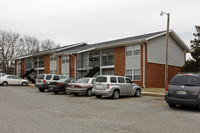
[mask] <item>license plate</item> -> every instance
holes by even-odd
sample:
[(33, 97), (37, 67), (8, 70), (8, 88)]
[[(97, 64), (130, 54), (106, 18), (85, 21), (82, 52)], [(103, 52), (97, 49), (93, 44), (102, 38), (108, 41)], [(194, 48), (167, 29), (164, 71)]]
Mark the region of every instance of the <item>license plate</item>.
[(96, 85), (96, 88), (103, 88), (103, 86), (101, 85)]
[(71, 85), (72, 88), (74, 88), (74, 85)]
[(185, 91), (177, 91), (177, 95), (187, 95), (187, 92)]

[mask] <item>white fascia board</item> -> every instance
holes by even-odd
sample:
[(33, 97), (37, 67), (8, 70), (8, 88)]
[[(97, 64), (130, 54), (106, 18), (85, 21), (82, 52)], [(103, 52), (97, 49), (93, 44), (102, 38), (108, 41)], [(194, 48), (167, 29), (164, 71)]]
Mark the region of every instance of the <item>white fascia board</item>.
[(100, 49), (105, 48), (111, 48), (109, 47), (114, 48), (112, 47), (126, 46), (128, 44), (134, 44), (138, 43), (147, 42), (146, 39), (139, 39), (135, 40), (129, 41), (124, 41), (111, 44), (107, 46), (103, 45), (104, 46), (96, 46), (96, 50), (97, 48), (99, 49), (102, 48)]
[(147, 41), (155, 38), (166, 34), (168, 32), (164, 32), (159, 34), (158, 34), (154, 36), (147, 38), (146, 39)]
[(58, 51), (71, 48), (77, 46), (83, 45), (84, 44), (88, 44), (84, 42), (82, 43), (74, 44), (74, 45), (66, 47), (59, 49), (55, 50)]
[(21, 59), (31, 57), (33, 55), (26, 55), (28, 56), (24, 56), (16, 58), (17, 59)]
[(77, 51), (78, 54), (81, 53), (90, 51), (95, 49), (95, 47), (94, 47), (87, 49), (79, 51), (78, 53)]

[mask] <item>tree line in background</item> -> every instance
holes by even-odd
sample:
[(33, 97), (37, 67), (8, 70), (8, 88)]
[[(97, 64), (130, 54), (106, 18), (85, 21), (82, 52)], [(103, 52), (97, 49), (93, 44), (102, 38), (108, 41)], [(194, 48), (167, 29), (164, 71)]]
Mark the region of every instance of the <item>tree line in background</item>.
[(191, 56), (194, 58), (192, 59), (187, 60), (185, 64), (182, 68), (182, 71), (185, 72), (200, 72), (200, 26), (195, 26), (196, 30), (196, 33), (193, 34), (194, 38), (190, 43), (191, 43), (191, 47), (190, 45), (192, 51), (191, 54)]
[(24, 55), (36, 53), (40, 51), (48, 50), (53, 48), (60, 47), (60, 45), (49, 39), (44, 40), (40, 41), (40, 40), (33, 36), (25, 35), (21, 35), (18, 33), (7, 31), (0, 30), (0, 69), (3, 69), (1, 71), (8, 74), (11, 74), (13, 71), (15, 61), (14, 61), (16, 57), (22, 56)]

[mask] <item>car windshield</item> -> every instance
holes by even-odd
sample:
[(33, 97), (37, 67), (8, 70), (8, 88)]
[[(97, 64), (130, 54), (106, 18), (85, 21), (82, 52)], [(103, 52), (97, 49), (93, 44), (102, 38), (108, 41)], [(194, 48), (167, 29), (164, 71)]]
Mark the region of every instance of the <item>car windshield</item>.
[(75, 83), (88, 83), (89, 79), (83, 78), (76, 81), (78, 82)]
[(170, 85), (174, 85), (181, 86), (181, 85), (188, 86), (200, 86), (200, 77), (196, 76), (177, 76), (173, 77), (173, 78), (170, 83)]

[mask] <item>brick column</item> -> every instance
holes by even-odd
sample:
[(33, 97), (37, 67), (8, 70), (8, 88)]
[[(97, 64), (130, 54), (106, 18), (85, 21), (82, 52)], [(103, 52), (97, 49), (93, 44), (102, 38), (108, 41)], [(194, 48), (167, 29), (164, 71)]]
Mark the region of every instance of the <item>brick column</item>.
[(44, 62), (44, 64), (45, 70), (43, 71), (47, 74), (51, 73), (50, 72), (50, 55), (45, 55)]
[(58, 67), (57, 66), (58, 72), (58, 74), (62, 75), (61, 74), (62, 65), (61, 62), (61, 56), (59, 56)]
[(125, 50), (125, 46), (121, 46), (123, 47), (119, 47), (115, 48), (114, 53), (115, 68), (114, 69), (115, 75), (125, 76), (125, 53), (126, 55)]
[(75, 78), (75, 59), (74, 55), (70, 55), (70, 78)]

